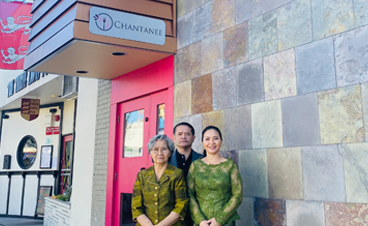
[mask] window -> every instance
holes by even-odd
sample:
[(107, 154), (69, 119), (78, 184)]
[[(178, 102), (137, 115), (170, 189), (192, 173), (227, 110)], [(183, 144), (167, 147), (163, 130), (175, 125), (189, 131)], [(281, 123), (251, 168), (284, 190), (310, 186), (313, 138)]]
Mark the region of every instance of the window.
[(35, 138), (29, 135), (27, 136), (23, 137), (18, 146), (17, 153), (17, 159), (19, 166), (23, 169), (29, 169), (34, 163), (36, 158), (37, 152), (37, 144)]

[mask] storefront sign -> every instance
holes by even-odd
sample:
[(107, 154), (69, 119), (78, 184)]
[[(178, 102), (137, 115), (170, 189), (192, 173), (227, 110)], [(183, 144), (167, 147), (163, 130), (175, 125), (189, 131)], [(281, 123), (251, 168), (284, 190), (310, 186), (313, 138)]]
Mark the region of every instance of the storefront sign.
[(59, 127), (46, 127), (46, 135), (55, 135), (59, 134)]
[(15, 91), (18, 92), (23, 89), (27, 86), (27, 73), (25, 70), (24, 72), (15, 78), (16, 87)]
[[(24, 71), (23, 73), (18, 76), (14, 79), (13, 79), (8, 83), (7, 88), (8, 89), (7, 96), (8, 98), (12, 96), (15, 93), (17, 93), (23, 89), (27, 87), (27, 82), (28, 80), (28, 85), (30, 85), (37, 81), (42, 77), (44, 77), (49, 74), (48, 73), (34, 72), (30, 72)], [(15, 86), (15, 90), (14, 88)]]
[(93, 34), (112, 37), (148, 43), (160, 45), (165, 45), (165, 39), (166, 25), (164, 21), (147, 17), (131, 14), (97, 7), (93, 7), (90, 9), (89, 28), (90, 32)]
[(22, 99), (21, 104), (21, 115), (25, 120), (30, 121), (34, 120), (35, 119), (39, 116), (40, 100), (38, 99)]

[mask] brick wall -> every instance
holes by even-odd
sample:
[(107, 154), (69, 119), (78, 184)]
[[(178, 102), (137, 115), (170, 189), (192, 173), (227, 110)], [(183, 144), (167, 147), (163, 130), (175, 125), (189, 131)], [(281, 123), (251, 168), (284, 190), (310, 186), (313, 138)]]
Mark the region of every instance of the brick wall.
[(92, 226), (99, 226), (104, 225), (105, 219), (106, 186), (107, 167), (108, 149), (109, 130), (110, 108), (110, 104), (111, 80), (99, 80), (98, 85), (97, 109), (96, 124), (96, 133), (94, 155), (94, 170), (93, 177), (92, 200), (92, 207), (91, 222)]
[(43, 222), (44, 226), (69, 226), (70, 224), (70, 206), (69, 202), (65, 202), (60, 200), (48, 198), (45, 198), (45, 211), (44, 220)]
[[(243, 180), (244, 200), (239, 212), (242, 218), (237, 224), (242, 226), (253, 225), (311, 225), (315, 226), (334, 225), (354, 225), (367, 224), (368, 182), (368, 102), (368, 0), (213, 0), (178, 0), (178, 50), (175, 60), (175, 85), (174, 122), (186, 121), (191, 122), (198, 132), (207, 125), (216, 125), (222, 130), (224, 139), (222, 150), (223, 154), (237, 160)], [(201, 149), (200, 144), (196, 143), (194, 148)]]

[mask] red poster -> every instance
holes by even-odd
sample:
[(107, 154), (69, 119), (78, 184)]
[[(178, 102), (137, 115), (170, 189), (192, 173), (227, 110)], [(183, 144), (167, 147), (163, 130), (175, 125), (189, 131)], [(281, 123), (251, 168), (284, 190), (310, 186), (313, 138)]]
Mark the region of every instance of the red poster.
[(22, 99), (21, 104), (21, 116), (28, 121), (31, 121), (35, 119), (39, 116), (40, 100), (41, 99)]
[(46, 127), (46, 135), (55, 135), (59, 134), (59, 127)]
[(31, 29), (30, 28), (31, 17), (30, 10), (31, 12), (32, 3), (28, 3), (24, 1), (9, 0), (7, 1), (0, 1), (0, 69), (4, 69), (15, 70), (23, 69), (24, 59), (27, 53), (29, 44), (28, 40)]

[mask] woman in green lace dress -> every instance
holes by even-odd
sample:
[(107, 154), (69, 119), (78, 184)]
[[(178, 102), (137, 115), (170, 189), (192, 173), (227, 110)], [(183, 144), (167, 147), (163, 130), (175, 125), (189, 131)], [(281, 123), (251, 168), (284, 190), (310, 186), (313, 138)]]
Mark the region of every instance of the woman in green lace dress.
[(205, 158), (194, 161), (191, 165), (189, 170), (187, 179), (190, 202), (189, 201), (190, 213), (195, 225), (204, 226), (216, 226), (235, 225), (235, 220), (241, 219), (236, 209), (240, 206), (242, 199), (242, 182), (240, 173), (235, 162), (229, 159), (224, 158), (220, 155), (220, 151), (222, 140), (222, 136), (220, 131), (217, 127), (209, 126), (202, 131), (202, 143), (207, 154)]

